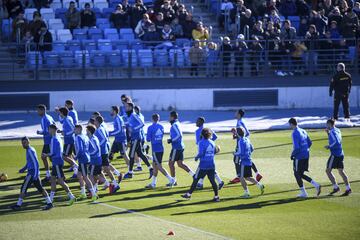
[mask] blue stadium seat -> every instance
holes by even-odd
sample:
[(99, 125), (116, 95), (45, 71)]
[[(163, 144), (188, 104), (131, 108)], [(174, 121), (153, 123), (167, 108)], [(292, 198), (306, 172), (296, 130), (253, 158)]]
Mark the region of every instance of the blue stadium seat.
[(185, 65), (188, 66), (192, 65), (191, 64), (190, 61), (189, 52), (190, 48), (184, 48), (185, 61)]
[(31, 51), (27, 53), (26, 58), (26, 64), (28, 69), (35, 69), (36, 67), (36, 58), (38, 58), (38, 67), (40, 68), (42, 64), (42, 57), (40, 53), (39, 52)]
[(12, 19), (3, 19), (2, 22), (2, 34), (4, 37), (9, 38), (11, 36), (12, 30)]
[[(185, 65), (185, 58), (184, 51), (182, 49), (178, 48), (176, 49), (170, 49), (169, 51), (169, 55), (171, 66), (175, 66), (175, 59), (177, 60), (176, 65), (178, 67), (184, 67)], [(177, 57), (175, 57), (175, 52), (176, 54)]]
[(121, 28), (119, 31), (120, 34), (133, 34), (134, 33), (132, 29), (133, 28)]
[(60, 63), (61, 67), (66, 68), (73, 68), (74, 66), (74, 53), (71, 51), (64, 51), (59, 54), (60, 56)]
[(175, 45), (176, 45), (181, 48), (186, 47), (190, 47), (191, 45), (191, 41), (189, 39), (185, 38), (179, 38), (175, 40)]
[(71, 40), (67, 41), (66, 45), (68, 50), (73, 52), (81, 50), (81, 44), (80, 40)]
[(153, 65), (153, 53), (151, 49), (141, 49), (139, 50), (138, 51), (138, 58), (139, 66), (144, 67), (152, 67)]
[(93, 10), (95, 14), (97, 19), (100, 18), (102, 18), (102, 12), (99, 8), (95, 7), (91, 9)]
[(296, 28), (297, 31), (299, 29), (300, 21), (300, 17), (298, 16), (288, 16), (288, 20), (290, 20), (292, 26)]
[(120, 33), (120, 39), (122, 39), (130, 41), (135, 39), (135, 37), (134, 33)]
[(44, 52), (45, 66), (48, 68), (57, 68), (59, 65), (59, 54), (57, 52), (53, 52), (53, 51), (51, 52)]
[(114, 13), (114, 8), (104, 8), (102, 11), (102, 17), (108, 19), (109, 19), (110, 16), (113, 11)]
[(350, 61), (354, 61), (356, 56), (356, 47), (354, 46), (350, 46), (349, 49), (348, 56), (347, 56)]
[(74, 55), (75, 62), (78, 68), (79, 67), (83, 67), (83, 63), (85, 66), (85, 67), (89, 67), (90, 63), (90, 56), (88, 51), (84, 50), (80, 51), (76, 51)]
[(105, 52), (98, 50), (94, 50), (96, 51), (92, 51), (90, 54), (92, 66), (97, 67), (105, 67), (106, 65), (106, 52)]
[(109, 19), (105, 18), (98, 18), (96, 22), (96, 24), (97, 28), (103, 29), (102, 30), (106, 28), (110, 28), (110, 24)]
[[(124, 64), (124, 66), (129, 66), (130, 63), (134, 68), (137, 64), (137, 57), (136, 52), (135, 50), (131, 50), (125, 49), (126, 50), (122, 50), (122, 61)], [(131, 62), (129, 62), (129, 57), (131, 57)]]
[(154, 51), (155, 65), (161, 67), (168, 66), (169, 64), (168, 54), (167, 50), (163, 49), (155, 49)]
[(115, 40), (119, 39), (119, 35), (117, 29), (115, 28), (107, 28), (105, 29), (104, 30), (104, 36), (106, 39)]
[(96, 50), (97, 50), (97, 48), (96, 41), (94, 40), (89, 39), (91, 40), (82, 40), (82, 49), (85, 50), (89, 51)]
[(117, 5), (122, 3), (122, 0), (110, 0), (109, 3), (109, 8), (115, 9), (115, 8)]
[(109, 65), (109, 66), (114, 67), (118, 67), (122, 65), (121, 58), (121, 51), (119, 50), (115, 50), (111, 52), (109, 52), (107, 53), (107, 57)]
[(97, 43), (98, 49), (102, 51), (105, 51), (109, 52), (113, 50), (112, 44), (110, 39), (99, 39)]
[(144, 47), (141, 40), (137, 39), (133, 39), (135, 40), (130, 40), (129, 42), (130, 48), (136, 50), (136, 51), (140, 49), (143, 49)]
[(102, 39), (103, 37), (103, 33), (101, 29), (95, 28), (90, 28), (88, 31), (89, 38), (95, 40)]
[(129, 47), (129, 41), (127, 40), (113, 40), (111, 41), (114, 49), (122, 50), (130, 48)]
[(65, 49), (66, 47), (64, 42), (56, 41), (55, 40), (52, 44), (53, 51), (58, 52), (58, 53), (61, 52), (65, 51)]
[(67, 24), (65, 14), (67, 12), (67, 8), (57, 8), (59, 9), (55, 9), (55, 17), (58, 18), (62, 19), (63, 22), (66, 28)]
[(74, 29), (73, 32), (73, 38), (78, 40), (82, 40), (87, 39), (88, 35), (88, 30), (86, 29)]

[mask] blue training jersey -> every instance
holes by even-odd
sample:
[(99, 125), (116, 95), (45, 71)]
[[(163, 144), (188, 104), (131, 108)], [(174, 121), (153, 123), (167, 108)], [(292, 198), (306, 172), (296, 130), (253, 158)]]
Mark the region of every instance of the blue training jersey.
[(312, 144), (312, 143), (306, 131), (303, 129), (299, 127), (296, 127), (293, 131), (292, 135), (293, 147), (292, 155), (295, 159), (299, 160), (308, 159), (309, 157), (309, 151)]
[(127, 141), (126, 136), (126, 132), (125, 123), (123, 119), (120, 115), (116, 115), (114, 119), (114, 124), (113, 122), (114, 130), (109, 132), (109, 136), (114, 136), (115, 138), (114, 142), (126, 143)]
[[(145, 141), (146, 138), (144, 128), (145, 124), (140, 130), (140, 132), (141, 140)], [(138, 113), (140, 114), (137, 114), (142, 121), (144, 123), (145, 123), (145, 119), (143, 115), (144, 114)]]
[(180, 122), (177, 120), (173, 122), (170, 129), (170, 137), (172, 141), (172, 148), (178, 150), (184, 149), (185, 146), (183, 142), (183, 135), (180, 126)]
[(94, 134), (89, 140), (89, 145), (90, 163), (93, 165), (101, 166), (102, 164), (101, 151), (100, 147), (100, 143), (98, 139)]
[(98, 139), (100, 144), (101, 154), (108, 154), (110, 150), (109, 134), (105, 127), (104, 123), (100, 125), (99, 128), (96, 129), (95, 134), (95, 135)]
[(147, 142), (151, 142), (152, 150), (154, 153), (159, 152), (164, 152), (163, 141), (164, 132), (164, 128), (161, 124), (157, 123), (154, 123), (148, 127), (147, 131), (146, 140)]
[(89, 140), (87, 136), (83, 134), (81, 134), (75, 136), (75, 152), (76, 154), (75, 159), (77, 159), (79, 163), (81, 163), (85, 164), (90, 162), (89, 147)]
[[(204, 127), (202, 126), (200, 127), (195, 131), (196, 143), (198, 145), (200, 141), (202, 138), (202, 137), (201, 133)], [(216, 134), (213, 130), (211, 130), (212, 132), (212, 136), (211, 140), (214, 141), (218, 138)]]
[(251, 143), (249, 138), (245, 137), (240, 137), (238, 141), (238, 147), (236, 153), (235, 151), (235, 156), (238, 156), (240, 159), (240, 164), (244, 165), (245, 166), (252, 166), (252, 162), (251, 157), (253, 151), (253, 147)]
[(243, 119), (241, 119), (237, 120), (236, 128), (237, 126), (237, 128), (241, 127), (245, 129), (245, 137), (249, 137), (250, 135), (250, 133), (247, 127), (246, 126), (245, 121), (244, 123)]
[(214, 141), (207, 139), (203, 139), (202, 141), (201, 139), (198, 145), (198, 153), (196, 157), (197, 158), (201, 159), (200, 160), (199, 168), (202, 169), (215, 169), (215, 158), (214, 158), (216, 150), (215, 149), (215, 145)]
[(339, 129), (335, 127), (329, 131), (328, 139), (329, 137), (329, 148), (330, 146), (331, 155), (336, 156), (334, 157), (339, 157), (344, 155), (342, 145), (342, 137), (340, 129)]
[(35, 179), (37, 179), (39, 177), (40, 173), (39, 164), (37, 156), (36, 151), (33, 147), (29, 146), (26, 150), (26, 167), (29, 175), (30, 175)]
[(72, 108), (68, 110), (70, 111), (69, 112), (68, 115), (72, 118), (74, 125), (78, 124), (79, 120), (78, 119), (78, 115), (77, 111), (73, 108)]
[(60, 137), (57, 135), (56, 135), (51, 138), (50, 149), (50, 151), (49, 155), (51, 159), (52, 163), (53, 166), (58, 165), (62, 165), (64, 164), (63, 155), (63, 145), (62, 145)]
[(121, 107), (120, 105), (120, 113), (119, 111), (120, 116), (124, 117), (125, 115), (126, 117), (126, 108), (123, 104)]
[(55, 122), (53, 118), (49, 115), (45, 113), (41, 120), (41, 129), (43, 130), (39, 131), (40, 136), (41, 135), (43, 135), (43, 140), (45, 145), (50, 144), (51, 138), (51, 136), (49, 132), (49, 127), (51, 124), (55, 124)]
[(73, 120), (70, 116), (66, 116), (65, 118), (61, 118), (59, 115), (59, 120), (62, 124), (64, 136), (64, 143), (67, 144), (74, 144), (74, 136), (75, 138), (74, 130), (75, 126)]
[(142, 137), (141, 129), (144, 127), (144, 123), (142, 119), (134, 112), (130, 114), (127, 119), (128, 121), (128, 125), (132, 141), (137, 140), (143, 140)]

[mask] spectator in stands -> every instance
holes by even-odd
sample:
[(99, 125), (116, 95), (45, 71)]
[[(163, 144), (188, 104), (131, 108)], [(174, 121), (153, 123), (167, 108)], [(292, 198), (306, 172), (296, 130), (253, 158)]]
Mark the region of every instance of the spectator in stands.
[(331, 12), (330, 13), (328, 17), (328, 22), (336, 21), (338, 26), (340, 26), (343, 16), (342, 16), (338, 7), (334, 7), (333, 11)]
[(330, 27), (328, 31), (330, 35), (330, 38), (333, 39), (340, 39), (342, 37), (340, 33), (338, 28), (337, 23), (336, 21), (332, 21), (330, 25)]
[(220, 9), (219, 24), (221, 28), (225, 28), (225, 22), (226, 20), (228, 24), (230, 21), (230, 12), (234, 7), (232, 2), (228, 0), (223, 0), (221, 4)]
[(308, 16), (309, 16), (311, 8), (310, 7), (306, 2), (305, 0), (297, 0), (296, 3), (297, 14), (295, 14), (301, 17)]
[(143, 14), (143, 18), (139, 21), (134, 31), (136, 31), (135, 32), (139, 38), (142, 38), (144, 35), (148, 30), (151, 25), (153, 25), (153, 21), (152, 23), (147, 14)]
[(263, 40), (265, 38), (263, 26), (262, 28), (262, 23), (260, 20), (256, 22), (251, 32), (251, 37), (254, 38), (252, 37), (256, 37), (260, 40)]
[(344, 15), (345, 15), (345, 14), (347, 11), (349, 7), (348, 8), (348, 4), (346, 0), (340, 0), (339, 9), (341, 14)]
[(110, 21), (116, 29), (125, 28), (129, 27), (128, 21), (128, 17), (129, 17), (127, 12), (123, 10), (123, 8), (121, 4), (118, 4), (116, 7), (115, 11), (110, 15)]
[(128, 1), (129, 0), (122, 0), (121, 4), (122, 6), (123, 11), (127, 12), (130, 16), (131, 9), (131, 6)]
[[(352, 10), (353, 9), (349, 8), (348, 9), (343, 18), (341, 24), (342, 34), (344, 38), (355, 38), (356, 34), (356, 31), (359, 25), (359, 20), (357, 16)], [(354, 41), (350, 41), (349, 44), (353, 45), (355, 44)]]
[(40, 12), (36, 11), (33, 14), (33, 19), (28, 25), (28, 31), (30, 31), (31, 35), (34, 36), (39, 32), (42, 27), (46, 27), (46, 25), (44, 21), (42, 20)]
[(146, 44), (149, 46), (153, 46), (157, 45), (161, 38), (160, 34), (156, 31), (156, 27), (155, 24), (151, 24), (148, 28), (148, 29), (144, 34), (142, 38), (142, 40), (146, 42), (151, 42)]
[(272, 69), (278, 77), (279, 76), (283, 76), (287, 75), (282, 71), (282, 57), (285, 53), (283, 47), (283, 45), (281, 45), (281, 41), (279, 37), (275, 37), (275, 38), (268, 42), (268, 52), (269, 60), (271, 64)]
[(170, 25), (169, 24), (165, 24), (162, 30), (161, 35), (161, 40), (164, 41), (175, 41), (175, 35), (172, 30)]
[(37, 33), (34, 37), (34, 41), (37, 45), (37, 50), (41, 52), (48, 51), (52, 51), (52, 43), (53, 41), (51, 33), (49, 32), (47, 28), (43, 26)]
[(234, 55), (235, 59), (234, 68), (234, 76), (243, 76), (245, 59), (246, 59), (246, 55), (248, 50), (248, 47), (245, 41), (245, 38), (243, 34), (239, 34), (237, 37), (236, 42), (234, 48)]
[(163, 6), (164, 0), (153, 0), (154, 6), (154, 10), (155, 12), (159, 12), (161, 8), (162, 4)]
[(301, 37), (305, 37), (306, 32), (307, 32), (309, 27), (308, 18), (304, 17), (302, 18), (301, 18), (298, 30), (298, 36)]
[(96, 15), (91, 9), (91, 7), (89, 3), (86, 3), (85, 5), (85, 9), (80, 12), (80, 23), (81, 28), (91, 28), (96, 26)]
[(319, 7), (319, 9), (323, 9), (325, 11), (325, 15), (328, 16), (329, 16), (329, 15), (334, 9), (334, 7), (332, 3), (332, 0), (324, 0), (324, 1)]
[(312, 74), (316, 74), (315, 70), (316, 68), (318, 55), (317, 52), (318, 47), (319, 33), (318, 33), (315, 25), (311, 24), (308, 31), (305, 36), (305, 44), (308, 50), (306, 54), (306, 62), (308, 73)]
[[(195, 21), (193, 21), (192, 15), (189, 13), (188, 15), (187, 13), (184, 23), (182, 24), (184, 35), (185, 38), (192, 39), (192, 33), (195, 28), (196, 30), (197, 25)], [(180, 23), (181, 25), (181, 22)]]
[[(269, 15), (270, 14), (272, 10), (277, 10), (275, 11), (279, 12), (278, 6), (278, 2), (276, 0), (272, 0), (268, 1), (268, 3), (267, 5), (265, 0), (265, 8), (266, 6), (265, 12), (261, 11), (258, 10), (259, 15), (257, 16), (264, 16), (265, 14)], [(264, 6), (264, 2), (260, 7), (258, 8), (262, 9), (263, 4)], [(256, 2), (258, 1), (254, 1), (252, 2)], [(259, 1), (257, 2), (261, 2), (263, 1)]]
[(182, 26), (185, 23), (187, 15), (189, 14), (186, 9), (184, 4), (180, 4), (178, 9), (176, 13), (176, 14), (179, 19), (179, 22)]
[(143, 16), (147, 11), (146, 7), (144, 5), (142, 0), (136, 0), (136, 2), (132, 8), (131, 9), (130, 20), (131, 18), (131, 26), (134, 30), (141, 19), (142, 21)]
[(267, 24), (267, 26), (264, 32), (264, 38), (267, 40), (271, 40), (276, 38), (274, 37), (279, 37), (280, 35), (280, 29), (274, 27), (274, 23), (270, 21)]
[(206, 46), (206, 42), (209, 38), (209, 31), (207, 27), (204, 27), (202, 22), (199, 22), (197, 25), (196, 30), (195, 28), (192, 32), (192, 36), (194, 40), (198, 40), (201, 41), (200, 44), (201, 48), (202, 47)]
[[(276, 9), (276, 6), (275, 8), (271, 8), (268, 12), (268, 8), (267, 1), (265, 0), (259, 0), (257, 1), (251, 1), (251, 6), (249, 6), (249, 7), (253, 13), (253, 14), (255, 17), (264, 16), (266, 14), (271, 13), (269, 12), (273, 9)], [(272, 4), (273, 1), (269, 1), (269, 5)], [(274, 0), (274, 1), (275, 3), (276, 1)]]
[(325, 15), (324, 17), (324, 11), (322, 10), (318, 12), (314, 11), (311, 12), (309, 20), (309, 24), (312, 25), (312, 24), (316, 26), (317, 31), (321, 37), (322, 36), (326, 33), (325, 32), (326, 28), (328, 19)]
[(285, 20), (283, 25), (283, 29), (282, 27), (280, 35), (281, 40), (292, 40), (296, 38), (296, 30), (295, 28), (291, 26), (291, 22), (289, 20)]
[(162, 6), (161, 5), (160, 12), (163, 14), (165, 23), (171, 23), (174, 18), (176, 17), (176, 13), (175, 12), (171, 6), (169, 1), (167, 0), (166, 0)]
[(166, 22), (165, 22), (163, 13), (159, 12), (160, 13), (157, 13), (155, 22), (154, 22), (156, 26), (157, 31), (161, 34), (161, 33)]
[(170, 0), (170, 5), (175, 12), (175, 16), (178, 10), (180, 5), (177, 0)]
[(195, 40), (192, 47), (190, 48), (189, 53), (189, 57), (191, 65), (190, 75), (193, 76), (198, 76), (199, 74), (199, 70), (200, 64), (201, 66), (204, 61), (204, 52), (200, 45), (200, 42), (197, 40)]
[(246, 9), (244, 14), (241, 15), (240, 22), (240, 32), (244, 34), (245, 34), (244, 31), (245, 26), (248, 26), (250, 31), (252, 29), (253, 29), (255, 23), (255, 19), (252, 15), (252, 11), (250, 9)]
[(206, 49), (206, 76), (209, 77), (213, 77), (216, 75), (217, 71), (217, 64), (219, 60), (219, 52), (217, 48), (217, 44), (213, 42), (208, 42)]
[(245, 14), (246, 8), (243, 0), (237, 0), (236, 5), (237, 6), (230, 10), (230, 17), (231, 29), (234, 35), (241, 31), (240, 28), (241, 20), (241, 16)]
[(26, 19), (25, 20), (24, 12), (20, 12), (17, 17), (13, 20), (12, 25), (12, 40), (17, 42), (18, 44), (22, 40), (26, 32), (28, 27), (28, 23)]
[(175, 38), (182, 38), (183, 36), (183, 31), (182, 27), (179, 23), (179, 19), (177, 17), (175, 18), (174, 19), (171, 24), (172, 29), (175, 36)]
[(72, 32), (74, 28), (75, 29), (80, 27), (80, 13), (77, 9), (74, 1), (71, 1), (69, 5), (69, 7), (65, 15), (67, 25), (66, 27)]
[(294, 70), (295, 74), (299, 74), (298, 75), (303, 73), (303, 69), (304, 63), (303, 59), (304, 55), (307, 50), (307, 48), (303, 42), (297, 40), (294, 44), (294, 50), (292, 53), (292, 61), (294, 64)]
[(274, 23), (280, 25), (280, 18), (277, 11), (276, 10), (272, 10), (270, 15), (269, 17), (269, 21)]
[(150, 8), (147, 8), (146, 14), (147, 14), (149, 15), (149, 19), (153, 22), (157, 21), (156, 20), (156, 14), (153, 8), (149, 7)]
[(297, 11), (296, 4), (295, 5), (295, 0), (282, 0), (280, 6), (280, 13), (287, 18), (288, 16), (292, 16), (296, 15)]
[(251, 75), (253, 76), (257, 76), (259, 72), (260, 68), (261, 54), (263, 50), (263, 47), (259, 41), (259, 40), (256, 36), (252, 38), (252, 41), (249, 47), (250, 58), (249, 58), (251, 69)]
[(35, 49), (34, 41), (34, 37), (32, 36), (30, 31), (27, 31), (24, 36), (22, 40), (22, 45), (20, 45), (25, 47), (26, 48), (22, 50), (25, 50), (25, 52), (34, 51)]
[(358, 19), (360, 19), (360, 2), (355, 2), (354, 5), (353, 10), (356, 15), (357, 15)]
[(223, 77), (228, 77), (229, 75), (229, 66), (231, 62), (231, 57), (233, 50), (233, 46), (231, 45), (230, 38), (228, 37), (224, 37), (220, 50), (221, 54), (222, 52)]
[(23, 6), (21, 2), (22, 1), (16, 0), (10, 0), (6, 3), (6, 7), (8, 12), (9, 18), (15, 19), (18, 15), (20, 13), (24, 11)]

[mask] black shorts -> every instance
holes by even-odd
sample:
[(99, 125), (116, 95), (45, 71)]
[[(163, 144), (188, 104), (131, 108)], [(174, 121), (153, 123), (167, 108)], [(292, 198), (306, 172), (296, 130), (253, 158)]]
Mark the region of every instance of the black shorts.
[(139, 154), (143, 153), (143, 149), (141, 144), (141, 140), (133, 140), (132, 142), (131, 140), (131, 145), (129, 155), (130, 158), (134, 158), (135, 157), (135, 153), (137, 153), (139, 157)]
[(235, 164), (240, 164), (240, 157), (239, 156), (235, 156), (234, 154), (233, 160)]
[(109, 158), (109, 154), (103, 154), (101, 155), (102, 161), (102, 166), (109, 166), (110, 165)]
[(337, 157), (333, 155), (331, 155), (328, 160), (327, 164), (327, 168), (330, 169), (343, 169), (344, 167), (344, 162), (343, 164), (344, 156), (339, 156)]
[(210, 178), (214, 179), (216, 173), (215, 169), (202, 169), (198, 168), (194, 176), (194, 179), (202, 179), (206, 176), (208, 176), (209, 180)]
[(252, 177), (252, 171), (251, 166), (247, 166), (240, 164), (240, 171), (238, 175), (238, 177), (249, 178), (247, 177)]
[(87, 176), (89, 171), (88, 172), (89, 164), (85, 163), (79, 163), (78, 171), (83, 175), (81, 176)]
[(184, 149), (176, 150), (178, 149), (171, 149), (169, 160), (172, 161), (183, 161), (184, 159)]
[(90, 175), (92, 176), (96, 176), (101, 174), (102, 170), (102, 166), (100, 165), (90, 165)]
[(26, 194), (29, 187), (33, 184), (35, 186), (39, 193), (42, 193), (44, 189), (43, 188), (40, 178), (39, 176), (37, 179), (33, 179), (35, 178), (31, 175), (29, 173), (25, 178), (21, 187), (21, 193)]
[(165, 153), (161, 152), (154, 152), (152, 153), (153, 161), (157, 166), (157, 164), (161, 164), (162, 163), (163, 155)]
[(48, 144), (44, 144), (42, 149), (42, 153), (46, 154), (50, 153), (50, 145)]
[(64, 178), (63, 165), (55, 165), (53, 166), (52, 167), (51, 176), (53, 176), (57, 178)]
[(116, 153), (120, 152), (121, 155), (124, 155), (126, 151), (126, 142), (116, 142), (114, 141), (111, 148), (111, 153)]
[(298, 172), (298, 173), (302, 174), (306, 171), (308, 171), (309, 163), (309, 159), (296, 159), (294, 160), (293, 161), (293, 166), (294, 172)]
[(73, 154), (74, 152), (75, 154), (75, 149), (74, 144), (64, 144), (63, 151), (63, 155), (65, 156), (69, 156)]

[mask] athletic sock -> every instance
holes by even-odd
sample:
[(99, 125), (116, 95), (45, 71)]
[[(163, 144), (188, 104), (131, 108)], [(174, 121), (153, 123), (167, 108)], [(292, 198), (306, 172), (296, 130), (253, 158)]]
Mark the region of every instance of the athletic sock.
[(168, 174), (167, 173), (166, 177), (169, 181), (170, 182), (174, 179)]
[(215, 174), (215, 177), (216, 181), (220, 184), (222, 182), (223, 182), (221, 178), (220, 178), (218, 174)]
[(188, 174), (192, 177), (196, 174), (191, 170), (189, 170)]
[(138, 168), (142, 167), (140, 162), (138, 162), (137, 165)]
[(97, 195), (96, 194), (95, 188), (93, 187), (89, 189), (92, 195), (93, 196)]
[(74, 165), (73, 168), (74, 174), (76, 174), (77, 176), (78, 172), (78, 166)]
[(202, 179), (199, 179), (198, 184), (204, 185), (203, 184), (204, 178), (200, 178)]
[(46, 199), (45, 200), (47, 204), (53, 203), (52, 202), (49, 196), (48, 196), (44, 198)]
[(250, 193), (247, 187), (246, 188), (244, 192), (247, 194), (251, 194)]
[(340, 188), (339, 187), (337, 184), (333, 184), (333, 188), (336, 189)]
[(51, 174), (50, 176), (50, 171), (48, 170), (46, 170), (46, 177), (49, 178), (50, 178)]
[(318, 187), (320, 185), (318, 183), (313, 180), (312, 179), (311, 183), (314, 187)]
[(109, 186), (110, 184), (107, 179), (106, 181), (105, 179), (104, 186)]
[(350, 184), (350, 182), (347, 186), (346, 184), (346, 190), (350, 190), (351, 189)]
[(157, 181), (157, 177), (156, 176), (152, 176), (152, 181), (151, 185), (156, 186)]
[(95, 192), (99, 191), (98, 190), (98, 184), (96, 182), (93, 186)]
[(81, 189), (81, 194), (84, 195), (86, 194), (85, 186), (82, 186)]
[(70, 199), (74, 199), (75, 198), (71, 191), (69, 192), (67, 193), (69, 194), (67, 194)]
[(149, 171), (150, 170), (154, 168), (150, 165), (151, 166), (148, 166)]
[(115, 168), (113, 172), (117, 177), (120, 176), (120, 172), (116, 169)]
[(52, 202), (53, 202), (55, 194), (55, 192), (51, 191), (50, 194), (50, 198)]
[(305, 187), (303, 186), (304, 187), (300, 187), (300, 191), (304, 194), (307, 194)]
[(115, 187), (119, 186), (116, 180), (114, 179), (112, 182)]
[(17, 205), (20, 206), (22, 205), (23, 201), (22, 197), (21, 199), (20, 197), (17, 202)]

